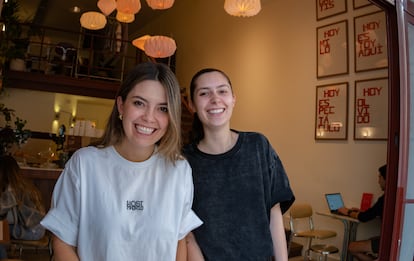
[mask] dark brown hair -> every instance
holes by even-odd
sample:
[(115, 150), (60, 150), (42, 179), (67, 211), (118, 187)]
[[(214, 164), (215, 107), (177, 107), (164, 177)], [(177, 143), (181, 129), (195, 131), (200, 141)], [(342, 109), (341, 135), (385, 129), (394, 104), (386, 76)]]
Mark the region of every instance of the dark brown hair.
[[(218, 69), (214, 68), (204, 68), (196, 73), (192, 78), (190, 85), (190, 97), (192, 102), (194, 103), (194, 93), (197, 86), (196, 83), (199, 77), (204, 74), (207, 73), (213, 72), (217, 72), (221, 74), (225, 77), (228, 82), (230, 86), (232, 89), (232, 85), (229, 77), (222, 71)], [(192, 125), (192, 129), (190, 133), (190, 141), (195, 143), (198, 144), (204, 137), (204, 132), (202, 124), (197, 114), (198, 113), (194, 113), (193, 121)]]

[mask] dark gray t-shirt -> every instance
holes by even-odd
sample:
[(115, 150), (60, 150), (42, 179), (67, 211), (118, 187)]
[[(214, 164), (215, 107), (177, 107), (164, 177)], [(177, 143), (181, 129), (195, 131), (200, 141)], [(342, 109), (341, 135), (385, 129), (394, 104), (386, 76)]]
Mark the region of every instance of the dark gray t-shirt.
[(273, 254), (273, 246), (269, 227), (271, 207), (280, 202), (283, 213), (289, 208), (295, 199), (283, 166), (278, 156), (266, 138), (262, 134), (251, 132), (239, 132), (239, 137), (235, 146), (228, 152), (217, 155), (206, 154), (197, 149), (195, 143), (185, 146), (184, 153), (193, 170), (194, 194), (193, 209), (204, 224), (193, 231), (206, 260), (211, 261), (229, 261), (236, 260), (251, 261), (268, 260)]

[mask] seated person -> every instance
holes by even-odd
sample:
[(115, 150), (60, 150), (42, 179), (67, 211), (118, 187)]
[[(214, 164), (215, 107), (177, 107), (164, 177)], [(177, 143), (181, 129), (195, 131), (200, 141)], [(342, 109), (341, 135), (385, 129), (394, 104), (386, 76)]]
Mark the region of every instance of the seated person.
[[(40, 193), (34, 185), (20, 174), (20, 168), (16, 160), (11, 156), (6, 155), (4, 156), (0, 156), (0, 219), (7, 219), (10, 227), (10, 234), (12, 239), (37, 240), (43, 237), (45, 233), (45, 229), (40, 224), (41, 219), (44, 217), (45, 213), (44, 208), (41, 202), (41, 198)], [(0, 260), (7, 257), (6, 246), (0, 245)]]
[[(348, 247), (349, 252), (358, 260), (363, 261), (367, 260), (370, 261), (376, 259), (368, 253), (373, 253), (378, 254), (379, 250), (380, 237), (377, 236), (367, 240), (363, 240), (359, 241), (351, 242)], [(362, 212), (355, 208), (349, 209), (345, 207), (338, 209), (341, 214), (351, 216), (349, 217), (355, 218), (362, 222), (366, 222), (375, 219), (377, 216), (382, 218), (384, 202), (384, 195), (382, 195), (372, 207)], [(379, 171), (378, 182), (380, 186), (383, 191), (385, 190), (386, 178), (386, 170), (387, 166), (383, 165), (377, 170)]]

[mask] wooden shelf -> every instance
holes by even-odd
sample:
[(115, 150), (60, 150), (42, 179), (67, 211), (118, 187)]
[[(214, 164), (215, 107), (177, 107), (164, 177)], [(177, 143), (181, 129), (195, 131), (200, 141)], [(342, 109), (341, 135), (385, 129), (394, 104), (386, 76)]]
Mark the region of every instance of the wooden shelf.
[(43, 91), (69, 94), (76, 95), (89, 96), (93, 97), (114, 99), (121, 83), (117, 82), (108, 81), (86, 78), (78, 78), (62, 75), (49, 75), (42, 73), (34, 72), (14, 71), (10, 70), (6, 72), (6, 79), (7, 83), (6, 88), (12, 88), (36, 90)]

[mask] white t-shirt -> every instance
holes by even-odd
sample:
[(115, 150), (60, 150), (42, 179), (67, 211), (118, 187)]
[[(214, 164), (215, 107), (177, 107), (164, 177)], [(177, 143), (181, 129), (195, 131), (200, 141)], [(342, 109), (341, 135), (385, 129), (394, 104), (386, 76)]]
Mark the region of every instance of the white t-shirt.
[(80, 260), (88, 261), (95, 260), (103, 261), (108, 260), (142, 260), (146, 261), (157, 260), (175, 260), (178, 240), (183, 239), (188, 232), (201, 225), (201, 221), (191, 209), (193, 197), (193, 184), (191, 170), (187, 160), (178, 160), (175, 165), (165, 160), (163, 156), (156, 153), (149, 159), (143, 162), (130, 162), (119, 155), (111, 145), (106, 148), (86, 147), (77, 151), (67, 163), (63, 172), (56, 184), (54, 189), (51, 209), (41, 223), (46, 228), (69, 245), (76, 246)]

